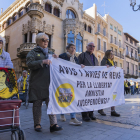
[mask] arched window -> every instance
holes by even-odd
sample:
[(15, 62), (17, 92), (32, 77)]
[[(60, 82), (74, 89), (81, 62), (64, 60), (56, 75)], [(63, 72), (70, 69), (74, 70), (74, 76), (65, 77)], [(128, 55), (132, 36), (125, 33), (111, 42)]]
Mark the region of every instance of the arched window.
[(22, 8), (19, 12), (19, 16), (20, 18), (23, 14), (23, 10)]
[(76, 42), (76, 52), (77, 52), (81, 53), (83, 50), (83, 38), (80, 33), (77, 35)]
[(71, 19), (75, 19), (76, 17), (75, 13), (71, 10), (69, 8), (66, 12), (66, 18)]
[(91, 33), (91, 28), (92, 27), (88, 26), (88, 32)]
[(50, 13), (51, 13), (52, 9), (52, 8), (51, 4), (46, 3), (45, 6), (45, 10)]
[(13, 22), (17, 20), (17, 14), (14, 14), (13, 17)]
[(58, 8), (54, 8), (54, 11), (53, 12), (55, 16), (59, 17), (60, 15), (60, 10)]
[(67, 44), (74, 43), (74, 35), (71, 30), (70, 33), (68, 35)]
[(29, 2), (26, 6), (26, 12), (30, 11), (29, 10), (30, 3)]
[(11, 23), (11, 19), (8, 19), (8, 25), (12, 24)]
[(87, 30), (87, 26), (88, 25), (84, 24), (85, 32)]

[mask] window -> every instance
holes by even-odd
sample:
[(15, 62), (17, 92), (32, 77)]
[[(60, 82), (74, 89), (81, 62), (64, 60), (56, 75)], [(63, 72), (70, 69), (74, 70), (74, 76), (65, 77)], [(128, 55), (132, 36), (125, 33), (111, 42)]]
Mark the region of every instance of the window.
[(88, 25), (84, 24), (85, 32), (87, 30), (87, 26)]
[(0, 25), (0, 32), (2, 30)]
[(29, 32), (30, 37), (29, 38), (29, 42), (32, 43), (32, 34), (33, 33)]
[(117, 44), (117, 40), (115, 36), (114, 39), (114, 43)]
[(137, 45), (136, 41), (135, 43), (134, 41), (135, 45), (136, 47)]
[(77, 35), (76, 44), (76, 52), (77, 52), (81, 53), (83, 50), (83, 38), (80, 33)]
[(121, 50), (120, 52), (120, 58), (121, 56)]
[(119, 47), (121, 47), (121, 40), (119, 40)]
[(71, 30), (70, 33), (68, 35), (67, 44), (74, 43), (74, 35)]
[(114, 26), (114, 31), (117, 32), (117, 28), (115, 27)]
[(51, 13), (52, 9), (52, 6), (50, 4), (46, 3), (45, 6), (45, 10), (50, 13)]
[(8, 20), (8, 25), (12, 24), (11, 23), (11, 19)]
[(16, 13), (13, 17), (13, 22), (17, 20), (17, 15)]
[(133, 57), (133, 49), (131, 47), (131, 57)]
[(112, 52), (113, 51), (113, 47), (111, 47)]
[(88, 26), (88, 32), (91, 33), (91, 28), (92, 27)]
[(114, 30), (113, 29), (113, 25), (111, 24), (110, 24), (110, 29)]
[(126, 55), (129, 55), (128, 46), (126, 44)]
[(117, 57), (117, 49), (115, 49), (115, 54)]
[(113, 43), (113, 35), (110, 35), (110, 43)]
[(20, 18), (23, 14), (23, 10), (24, 9), (20, 10), (19, 15)]
[(118, 29), (118, 34), (121, 35), (121, 31), (119, 30)]
[(60, 16), (60, 12), (58, 8), (54, 8), (54, 15), (58, 17)]
[(128, 36), (126, 36), (126, 40), (128, 41)]
[(120, 67), (122, 68), (122, 63), (120, 63)]
[(69, 8), (66, 12), (66, 18), (71, 19), (75, 19), (76, 17), (75, 13), (71, 10)]
[(8, 43), (6, 43), (6, 52), (8, 52)]
[(106, 52), (106, 42), (104, 42), (104, 52)]
[(130, 38), (130, 43), (133, 44), (133, 40), (131, 39)]
[(134, 76), (134, 64), (132, 64), (132, 73)]
[(137, 60), (137, 51), (135, 51), (135, 57)]
[(138, 75), (138, 66), (136, 64), (136, 75)]
[(129, 62), (127, 62), (127, 74), (129, 74)]
[(102, 49), (101, 48), (100, 43), (100, 39), (98, 37), (98, 50)]
[(27, 43), (27, 36), (28, 38), (27, 32), (24, 36), (24, 42)]
[(106, 28), (104, 28), (103, 31), (103, 35), (106, 36)]
[(98, 24), (98, 32), (100, 32), (100, 24)]

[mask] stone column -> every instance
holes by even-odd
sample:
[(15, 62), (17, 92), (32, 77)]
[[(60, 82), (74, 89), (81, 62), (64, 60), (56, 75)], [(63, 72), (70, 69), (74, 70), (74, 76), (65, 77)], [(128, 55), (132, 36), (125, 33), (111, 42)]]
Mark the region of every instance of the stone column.
[(52, 7), (51, 11), (52, 9), (51, 13), (54, 14), (53, 11), (54, 11), (54, 7), (52, 5)]
[(32, 33), (32, 43), (36, 43), (36, 33)]
[(29, 43), (30, 39), (30, 32), (28, 32), (27, 35), (27, 43)]
[(75, 34), (74, 39), (74, 43), (76, 46), (76, 40), (77, 36)]
[(19, 12), (17, 12), (17, 18), (16, 21), (19, 17)]
[(24, 7), (23, 10), (23, 16), (26, 12), (26, 7)]

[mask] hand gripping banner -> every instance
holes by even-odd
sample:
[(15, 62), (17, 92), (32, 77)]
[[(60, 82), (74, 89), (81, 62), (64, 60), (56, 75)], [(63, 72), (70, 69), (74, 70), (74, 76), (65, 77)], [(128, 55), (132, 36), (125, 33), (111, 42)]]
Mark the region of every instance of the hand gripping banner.
[(18, 93), (17, 82), (16, 76), (14, 71), (13, 69), (3, 68), (0, 67), (0, 99), (8, 99), (12, 97), (16, 94)]
[(114, 67), (107, 68), (106, 66), (86, 66), (85, 68), (81, 68), (81, 66), (64, 60), (57, 58), (59, 59), (52, 58), (52, 63), (50, 67), (50, 78), (49, 97), (50, 99), (48, 107), (47, 114), (61, 114), (77, 112), (83, 112), (97, 110), (106, 108), (123, 104), (125, 103), (124, 94), (124, 78), (123, 69), (119, 67), (116, 68)]

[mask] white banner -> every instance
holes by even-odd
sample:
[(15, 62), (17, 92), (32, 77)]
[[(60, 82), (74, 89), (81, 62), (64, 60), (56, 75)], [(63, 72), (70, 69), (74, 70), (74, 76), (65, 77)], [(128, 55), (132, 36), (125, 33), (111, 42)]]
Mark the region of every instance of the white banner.
[(52, 63), (50, 67), (50, 78), (49, 97), (50, 99), (48, 107), (47, 114), (61, 114), (77, 112), (83, 112), (97, 110), (119, 105), (123, 104), (125, 103), (124, 96), (124, 76), (123, 71), (124, 70), (119, 67), (116, 68), (114, 67), (107, 68), (106, 66), (86, 66), (86, 67), (82, 69), (80, 65), (75, 64), (58, 58), (59, 59), (52, 58)]

